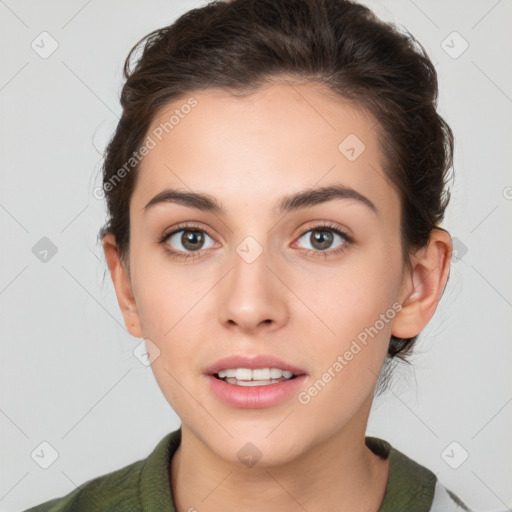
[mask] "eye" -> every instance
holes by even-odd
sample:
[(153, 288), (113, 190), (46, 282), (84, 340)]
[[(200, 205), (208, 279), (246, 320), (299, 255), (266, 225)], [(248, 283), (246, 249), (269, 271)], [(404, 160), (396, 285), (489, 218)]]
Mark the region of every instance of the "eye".
[[(184, 260), (193, 259), (202, 256), (202, 251), (214, 247), (216, 243), (212, 237), (203, 229), (195, 226), (187, 225), (180, 225), (168, 233), (163, 235), (159, 242), (172, 257)], [(293, 245), (303, 245), (307, 254), (313, 257), (325, 257), (342, 252), (351, 244), (354, 242), (352, 237), (337, 227), (325, 224), (321, 224), (314, 227), (302, 233), (302, 234)]]
[(328, 225), (319, 225), (304, 232), (296, 242), (303, 246), (303, 248), (312, 252), (330, 252), (328, 253), (338, 252), (345, 249), (346, 246), (352, 242), (352, 238), (340, 229), (336, 227)]
[(188, 226), (190, 227), (181, 227), (181, 229), (176, 229), (162, 237), (161, 243), (166, 245), (167, 249), (173, 253), (181, 253), (196, 252), (202, 250), (211, 248), (215, 243), (214, 241), (204, 230)]

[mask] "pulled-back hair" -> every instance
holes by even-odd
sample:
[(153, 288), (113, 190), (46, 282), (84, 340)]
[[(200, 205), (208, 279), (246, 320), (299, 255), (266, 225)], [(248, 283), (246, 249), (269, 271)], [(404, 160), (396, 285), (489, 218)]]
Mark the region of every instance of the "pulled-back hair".
[[(129, 205), (138, 174), (137, 161), (126, 173), (126, 165), (141, 146), (158, 111), (171, 102), (190, 96), (195, 90), (220, 89), (238, 95), (248, 95), (277, 80), (288, 79), (298, 82), (317, 82), (324, 85), (336, 95), (368, 111), (378, 123), (379, 145), (383, 155), (385, 176), (397, 190), (401, 199), (401, 238), (404, 263), (409, 267), (411, 253), (427, 244), (431, 232), (443, 219), (450, 195), (446, 185), (453, 158), (453, 133), (436, 109), (438, 90), (436, 70), (423, 47), (411, 34), (379, 19), (365, 6), (346, 0), (233, 0), (212, 2), (203, 7), (190, 10), (170, 25), (150, 33), (131, 49), (124, 66), (125, 83), (121, 93), (122, 116), (106, 151), (103, 168), (103, 187), (107, 201), (108, 221), (98, 234), (101, 239), (107, 232), (114, 235), (122, 261), (129, 262)], [(405, 360), (417, 337), (402, 339), (391, 336), (387, 362), (396, 357)], [(125, 169), (122, 179), (113, 184), (121, 169)], [(139, 50), (140, 54), (132, 70), (132, 61)]]

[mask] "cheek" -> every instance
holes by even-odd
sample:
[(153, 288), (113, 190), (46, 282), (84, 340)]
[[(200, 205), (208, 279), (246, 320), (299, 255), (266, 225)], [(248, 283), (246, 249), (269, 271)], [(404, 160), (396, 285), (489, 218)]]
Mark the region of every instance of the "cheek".
[(297, 295), (302, 297), (325, 328), (321, 332), (325, 333), (326, 339), (343, 341), (356, 336), (360, 331), (375, 324), (381, 314), (385, 314), (391, 307), (396, 297), (399, 286), (397, 269), (382, 259), (376, 258), (355, 259), (345, 261), (337, 268), (331, 268), (328, 273), (321, 274), (312, 272), (301, 274), (295, 278)]
[(141, 322), (143, 331), (148, 338), (152, 337), (166, 343), (183, 324), (188, 324), (193, 316), (197, 305), (211, 286), (210, 281), (207, 276), (199, 275), (197, 268), (192, 265), (186, 266), (171, 262), (161, 249), (157, 254), (148, 255), (143, 252), (134, 255), (133, 289), (135, 296), (139, 318)]
[(328, 275), (302, 273), (301, 279), (296, 279), (297, 295), (302, 296), (317, 318), (307, 314), (301, 319), (300, 332), (307, 332), (311, 357), (318, 362), (316, 379), (329, 380), (329, 374), (322, 378), (325, 372), (335, 373), (338, 378), (332, 388), (343, 394), (349, 389), (359, 389), (368, 391), (376, 380), (385, 358), (391, 333), (392, 321), (396, 314), (396, 298), (399, 285), (400, 261), (394, 255), (384, 258), (379, 255), (383, 252), (376, 250), (359, 254), (346, 259), (337, 269), (331, 269)]
[[(188, 417), (201, 412), (194, 407), (186, 390), (192, 391), (197, 384), (198, 366), (198, 357), (204, 350), (205, 332), (209, 333), (208, 326), (212, 326), (211, 307), (208, 295), (214, 284), (214, 280), (205, 276), (194, 275), (194, 269), (190, 265), (185, 272), (182, 267), (173, 269), (169, 264), (160, 268), (155, 265), (143, 267), (137, 276), (137, 308), (144, 336), (152, 341), (158, 349), (159, 355), (150, 365), (158, 385), (166, 399), (182, 420), (186, 421)], [(198, 396), (196, 390), (193, 396)]]
[(392, 308), (392, 284), (372, 272), (358, 273), (348, 274), (341, 273), (333, 277), (327, 285), (314, 288), (315, 292), (308, 294), (312, 304), (316, 304), (318, 315), (324, 325), (315, 319), (304, 321), (299, 327), (300, 332), (307, 333), (309, 359), (314, 362), (314, 370), (297, 401), (303, 406), (304, 418), (320, 415), (333, 424), (341, 425), (348, 421), (368, 398), (373, 395), (386, 355), (390, 336), (391, 323), (396, 311)]

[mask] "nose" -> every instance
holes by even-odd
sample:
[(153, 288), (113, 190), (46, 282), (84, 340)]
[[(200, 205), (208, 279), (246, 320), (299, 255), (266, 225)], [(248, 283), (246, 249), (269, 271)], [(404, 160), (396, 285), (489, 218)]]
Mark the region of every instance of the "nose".
[(232, 329), (237, 328), (247, 334), (253, 334), (261, 330), (270, 331), (280, 329), (288, 320), (289, 312), (287, 304), (289, 304), (289, 290), (278, 276), (279, 272), (269, 262), (265, 250), (254, 261), (248, 262), (236, 253), (234, 255), (234, 266), (228, 276), (222, 281), (219, 313), (221, 323), (225, 326)]

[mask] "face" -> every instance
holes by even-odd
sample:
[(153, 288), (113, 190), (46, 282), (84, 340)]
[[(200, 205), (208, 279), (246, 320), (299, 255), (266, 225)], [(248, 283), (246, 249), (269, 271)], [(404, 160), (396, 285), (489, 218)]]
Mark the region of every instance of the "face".
[[(399, 196), (384, 177), (382, 156), (377, 141), (379, 127), (369, 115), (313, 84), (275, 83), (249, 97), (235, 97), (224, 91), (191, 93), (197, 104), (162, 136), (162, 126), (188, 99), (173, 103), (160, 111), (148, 132), (156, 144), (143, 159), (130, 205), (130, 280), (136, 319), (129, 327), (132, 334), (149, 339), (149, 351), (158, 354), (151, 367), (162, 392), (187, 429), (224, 460), (238, 462), (237, 452), (249, 441), (259, 449), (262, 463), (277, 464), (292, 460), (324, 441), (343, 432), (364, 432), (377, 378), (382, 366), (404, 292), (404, 267), (401, 257)], [(249, 386), (219, 381), (213, 374), (220, 369), (248, 368), (292, 368), (296, 377), (286, 381), (266, 373), (239, 373), (234, 378), (264, 380), (268, 385)], [(166, 190), (174, 191), (163, 201), (151, 200)], [(220, 361), (230, 356), (242, 358), (238, 361)]]

